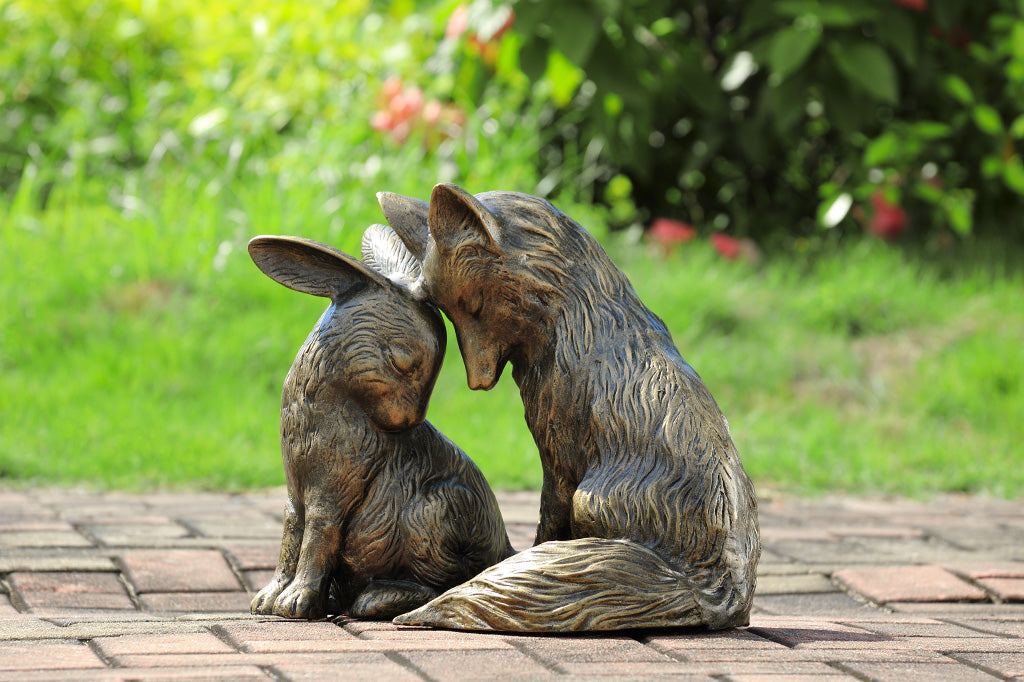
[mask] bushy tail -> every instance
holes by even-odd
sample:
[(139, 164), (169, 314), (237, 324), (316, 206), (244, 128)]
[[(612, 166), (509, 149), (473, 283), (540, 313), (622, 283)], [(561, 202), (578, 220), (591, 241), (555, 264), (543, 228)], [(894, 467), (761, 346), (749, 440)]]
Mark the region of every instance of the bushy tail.
[(733, 575), (708, 576), (700, 582), (707, 587), (696, 587), (693, 578), (682, 573), (648, 548), (627, 540), (585, 539), (541, 543), (491, 567), (467, 582), (448, 591), (416, 610), (395, 618), (394, 623), (466, 630), (491, 630), (521, 632), (601, 631), (634, 628), (684, 626), (723, 628), (748, 624), (753, 585), (736, 586)]

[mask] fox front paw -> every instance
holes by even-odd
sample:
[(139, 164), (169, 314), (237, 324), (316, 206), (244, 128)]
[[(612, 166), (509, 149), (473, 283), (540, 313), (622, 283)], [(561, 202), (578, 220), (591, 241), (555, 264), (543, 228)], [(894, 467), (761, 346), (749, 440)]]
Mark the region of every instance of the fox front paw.
[(324, 600), (320, 590), (293, 582), (278, 596), (273, 605), (272, 613), (282, 617), (296, 619), (316, 619), (325, 615)]

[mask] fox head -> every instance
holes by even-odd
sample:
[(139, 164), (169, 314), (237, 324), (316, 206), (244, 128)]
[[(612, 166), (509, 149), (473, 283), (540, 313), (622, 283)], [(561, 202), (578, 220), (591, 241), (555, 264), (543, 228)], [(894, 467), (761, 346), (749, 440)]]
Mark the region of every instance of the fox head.
[(430, 235), (424, 255), (422, 271), (428, 295), (452, 321), (466, 368), (468, 384), (473, 389), (491, 389), (497, 382), (506, 363), (526, 364), (550, 336), (549, 331), (558, 308), (559, 284), (571, 278), (571, 259), (567, 259), (558, 228), (567, 218), (545, 200), (514, 192), (490, 192), (475, 196), (454, 185), (441, 183), (434, 188), (429, 204), (428, 222)]

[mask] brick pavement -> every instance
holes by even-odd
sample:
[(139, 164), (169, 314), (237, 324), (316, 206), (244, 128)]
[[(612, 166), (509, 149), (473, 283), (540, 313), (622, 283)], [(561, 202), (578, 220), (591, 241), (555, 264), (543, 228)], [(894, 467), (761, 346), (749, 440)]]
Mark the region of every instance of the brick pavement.
[[(596, 636), (533, 636), (446, 632), (346, 620), (303, 622), (248, 615), (251, 594), (269, 579), (276, 561), (284, 494), (281, 489), (244, 494), (195, 493), (101, 494), (61, 490), (0, 490), (0, 680), (309, 679), (459, 680), (482, 679), (608, 679), (779, 680), (783, 679), (936, 680), (1024, 679), (1024, 503), (949, 496), (930, 502), (841, 498), (764, 501), (760, 511), (764, 549), (751, 627), (717, 634), (682, 630), (636, 631)], [(499, 495), (514, 545), (529, 546), (536, 518), (537, 496), (531, 492)]]

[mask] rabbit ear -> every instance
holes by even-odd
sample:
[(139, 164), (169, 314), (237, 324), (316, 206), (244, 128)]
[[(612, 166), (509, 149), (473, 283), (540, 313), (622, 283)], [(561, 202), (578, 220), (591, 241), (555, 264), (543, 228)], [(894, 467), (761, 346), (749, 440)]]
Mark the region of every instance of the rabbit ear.
[(390, 192), (378, 192), (376, 196), (388, 223), (393, 229), (409, 251), (419, 260), (423, 261), (428, 235), (428, 225), (429, 203), (423, 200), (405, 196)]
[(422, 284), (422, 274), (420, 261), (412, 254), (394, 230), (384, 225), (373, 224), (364, 233), (361, 245), (362, 259), (371, 268), (387, 278), (395, 285), (404, 289), (415, 298), (421, 300), (426, 297)]
[(428, 219), (430, 234), (442, 251), (453, 250), (463, 244), (475, 242), (496, 251), (501, 251), (498, 247), (498, 238), (500, 234), (500, 226), (497, 218), (484, 207), (475, 197), (459, 186), (449, 183), (435, 185), (431, 196)]
[(292, 236), (257, 236), (249, 242), (248, 250), (255, 264), (268, 276), (286, 287), (305, 293), (330, 298), (337, 301), (349, 298), (367, 286), (391, 286), (389, 281), (357, 259), (331, 246), (309, 239)]

